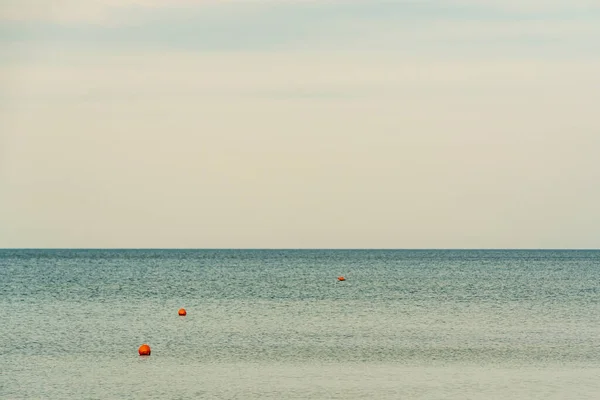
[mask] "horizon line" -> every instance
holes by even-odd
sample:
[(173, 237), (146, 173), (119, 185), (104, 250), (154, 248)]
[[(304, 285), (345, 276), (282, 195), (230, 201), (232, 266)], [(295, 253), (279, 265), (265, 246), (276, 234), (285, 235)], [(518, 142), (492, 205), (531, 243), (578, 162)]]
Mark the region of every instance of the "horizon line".
[(377, 251), (429, 251), (433, 250), (442, 251), (600, 251), (600, 248), (441, 248), (434, 247), (430, 248), (362, 248), (358, 247), (354, 248), (350, 248), (305, 247), (294, 248), (290, 247), (281, 248), (257, 247), (206, 247), (208, 248), (199, 247), (195, 248), (181, 247), (87, 247), (0, 247), (0, 250), (187, 250), (256, 250), (261, 251), (270, 250), (290, 250), (294, 251), (301, 250), (335, 250), (333, 251), (346, 250)]

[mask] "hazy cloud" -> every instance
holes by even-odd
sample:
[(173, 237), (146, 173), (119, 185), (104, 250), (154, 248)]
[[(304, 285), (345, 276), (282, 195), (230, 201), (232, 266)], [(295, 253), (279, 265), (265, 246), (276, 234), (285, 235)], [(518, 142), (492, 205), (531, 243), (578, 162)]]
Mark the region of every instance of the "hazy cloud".
[(585, 1), (472, 2), (464, 0), (415, 2), (231, 2), (74, 2), (2, 2), (0, 96), (0, 247), (599, 247), (600, 127), (596, 113), (600, 98), (599, 16), (596, 5)]
[(311, 0), (157, 0), (4, 0), (0, 4), (0, 18), (4, 20), (21, 21), (49, 21), (61, 23), (100, 23), (125, 24), (129, 22), (121, 12), (125, 10), (139, 11), (143, 9), (153, 9), (160, 12), (166, 9), (192, 9), (212, 7), (249, 6), (264, 8), (269, 7), (274, 8), (290, 5), (304, 5), (324, 7), (341, 6), (377, 7), (382, 6), (426, 8), (442, 10), (446, 13), (456, 11), (479, 11), (536, 14), (563, 12), (571, 13), (586, 11), (599, 12), (600, 6), (596, 0), (524, 0), (520, 1), (506, 0), (487, 0), (483, 1), (463, 0), (430, 0), (426, 1), (402, 0), (389, 2), (358, 0), (338, 0), (323, 2)]

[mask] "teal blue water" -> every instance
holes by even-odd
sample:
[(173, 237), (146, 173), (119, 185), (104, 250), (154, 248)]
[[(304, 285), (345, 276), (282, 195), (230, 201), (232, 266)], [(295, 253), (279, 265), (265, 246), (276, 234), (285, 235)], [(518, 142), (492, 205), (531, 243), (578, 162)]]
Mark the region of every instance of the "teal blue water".
[[(0, 250), (0, 399), (512, 399), (600, 399), (600, 251), (290, 250)], [(151, 357), (138, 357), (137, 348), (145, 342), (153, 348)], [(188, 310), (186, 318), (176, 315), (181, 306)], [(338, 283), (336, 276), (344, 275), (348, 280)]]

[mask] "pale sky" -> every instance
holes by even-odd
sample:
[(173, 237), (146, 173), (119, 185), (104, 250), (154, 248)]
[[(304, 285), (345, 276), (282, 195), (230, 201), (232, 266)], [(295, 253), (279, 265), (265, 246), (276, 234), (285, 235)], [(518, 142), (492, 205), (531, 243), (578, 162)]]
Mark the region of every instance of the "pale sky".
[(600, 0), (568, 0), (279, 1), (73, 0), (0, 0), (0, 247), (237, 248), (600, 248)]

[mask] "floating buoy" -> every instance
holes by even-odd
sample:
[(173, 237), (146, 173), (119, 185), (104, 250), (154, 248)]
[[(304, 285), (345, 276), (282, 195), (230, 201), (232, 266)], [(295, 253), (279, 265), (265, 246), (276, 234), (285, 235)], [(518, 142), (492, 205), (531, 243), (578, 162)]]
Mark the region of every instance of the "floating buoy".
[(344, 276), (340, 276), (336, 279), (338, 279), (338, 281), (345, 281), (345, 277)]
[(149, 345), (145, 344), (144, 344), (140, 346), (138, 350), (140, 356), (148, 356), (151, 354), (151, 350)]
[(185, 309), (184, 308), (180, 308), (182, 309), (179, 309), (178, 314), (180, 316), (186, 316), (187, 313)]

